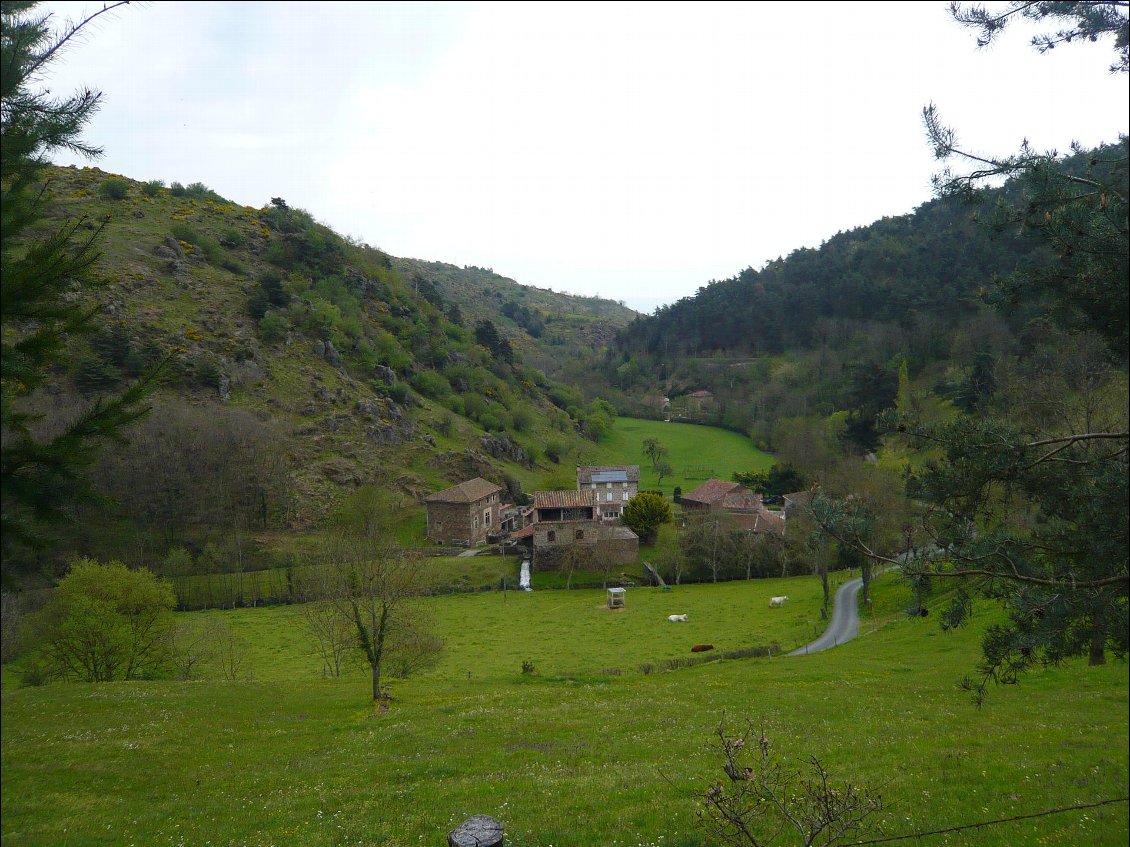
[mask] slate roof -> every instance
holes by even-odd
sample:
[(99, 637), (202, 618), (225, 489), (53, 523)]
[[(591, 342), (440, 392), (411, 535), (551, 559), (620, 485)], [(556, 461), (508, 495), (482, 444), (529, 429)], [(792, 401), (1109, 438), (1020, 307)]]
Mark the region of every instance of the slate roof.
[(479, 477), (424, 497), (424, 502), (451, 503), (472, 503), (480, 500), (494, 493), (503, 491), (502, 487)]
[(577, 468), (577, 480), (579, 485), (585, 484), (611, 482), (639, 482), (640, 476), (640, 465), (631, 465), (629, 466), (586, 466)]
[(574, 490), (542, 491), (533, 493), (533, 501), (535, 509), (552, 508), (595, 507), (594, 491), (587, 490)]

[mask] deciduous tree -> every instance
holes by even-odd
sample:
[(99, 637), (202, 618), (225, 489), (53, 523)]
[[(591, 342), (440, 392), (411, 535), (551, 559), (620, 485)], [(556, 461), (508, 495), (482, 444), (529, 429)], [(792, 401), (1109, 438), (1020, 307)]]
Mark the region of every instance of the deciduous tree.
[(367, 535), (340, 536), (329, 545), (328, 553), (318, 568), (319, 591), (333, 606), (341, 620), (348, 622), (353, 634), (351, 645), (362, 654), (371, 674), (371, 693), (375, 702), (388, 696), (381, 679), (395, 643), (408, 653), (412, 644), (425, 645), (430, 653), (438, 652), (436, 639), (421, 617), (413, 613), (413, 600), (422, 595), (426, 587), (420, 560), (395, 544), (387, 532), (382, 529)]
[(54, 673), (63, 677), (91, 681), (129, 680), (153, 671), (163, 666), (173, 623), (172, 610), (176, 604), (172, 587), (146, 569), (131, 570), (119, 562), (102, 563), (84, 558), (77, 562), (60, 582), (40, 616), (41, 634), (44, 652)]
[(656, 539), (660, 526), (672, 521), (672, 510), (669, 502), (661, 496), (652, 492), (641, 492), (629, 500), (625, 505), (621, 515), (621, 522), (639, 536), (641, 540), (650, 543)]

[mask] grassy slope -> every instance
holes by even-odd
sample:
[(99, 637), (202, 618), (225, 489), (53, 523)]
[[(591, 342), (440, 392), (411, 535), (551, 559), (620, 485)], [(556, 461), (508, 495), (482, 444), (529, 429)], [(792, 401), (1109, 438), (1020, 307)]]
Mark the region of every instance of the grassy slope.
[[(3, 840), (4, 845), (188, 844), (418, 845), (443, 843), (443, 833), (472, 813), (494, 814), (506, 823), (508, 844), (538, 847), (573, 845), (706, 845), (694, 823), (694, 795), (722, 775), (709, 740), (720, 719), (764, 721), (778, 753), (797, 766), (813, 753), (838, 777), (884, 785), (884, 834), (899, 834), (1119, 796), (1127, 789), (1127, 668), (1122, 662), (1093, 670), (1077, 664), (1036, 674), (1019, 686), (995, 689), (987, 706), (978, 712), (953, 683), (973, 666), (978, 650), (975, 629), (943, 636), (933, 621), (879, 613), (863, 638), (827, 653), (796, 659), (740, 660), (645, 676), (635, 666), (640, 659), (680, 654), (697, 639), (728, 644), (803, 638), (819, 602), (814, 579), (630, 591), (625, 613), (608, 613), (596, 591), (446, 597), (428, 600), (449, 643), (439, 668), (396, 685), (390, 711), (374, 717), (360, 672), (339, 680), (320, 680), (291, 609), (241, 610), (224, 617), (251, 640), (254, 681), (47, 686), (3, 691)], [(1124, 845), (1127, 840), (1126, 808), (1113, 805), (920, 842), (972, 845), (1057, 844)], [(906, 597), (893, 584), (878, 591), (879, 609), (893, 611)], [(770, 614), (764, 597), (788, 592), (791, 605)], [(687, 610), (691, 623), (671, 626), (659, 615)], [(539, 673), (522, 676), (519, 661), (533, 660)]]
[[(620, 417), (599, 444), (587, 443), (574, 463), (560, 465), (546, 473), (544, 469), (515, 473), (527, 492), (557, 485), (573, 488), (576, 484), (575, 464), (592, 465), (639, 465), (641, 472), (641, 489), (661, 489), (669, 496), (678, 485), (687, 493), (706, 479), (705, 473), (711, 470), (713, 477), (729, 480), (733, 472), (755, 469), (768, 469), (774, 462), (772, 457), (756, 448), (748, 437), (726, 430), (689, 424)], [(662, 487), (641, 445), (647, 437), (656, 437), (668, 450), (667, 460), (675, 472), (664, 478)]]
[[(149, 198), (131, 181), (127, 198), (116, 202), (100, 196), (99, 187), (112, 175), (95, 168), (53, 168), (49, 171), (55, 200), (41, 229), (46, 233), (63, 220), (107, 221), (97, 271), (109, 281), (95, 296), (106, 309), (101, 322), (126, 326), (134, 342), (149, 341), (190, 361), (216, 358), (231, 377), (229, 406), (249, 408), (268, 416), (290, 435), (299, 524), (321, 518), (349, 486), (322, 474), (321, 463), (332, 459), (354, 469), (358, 480), (386, 485), (403, 476), (402, 491), (423, 486), (434, 491), (460, 481), (444, 460), (476, 447), (483, 430), (471, 420), (450, 413), (433, 400), (420, 396), (400, 410), (414, 423), (417, 436), (388, 446), (366, 436), (366, 422), (353, 413), (356, 400), (370, 400), (384, 389), (355, 363), (338, 369), (312, 352), (315, 337), (294, 331), (292, 343), (266, 341), (248, 311), (248, 300), (264, 271), (280, 271), (266, 260), (269, 245), (280, 237), (265, 225), (259, 210), (218, 201), (172, 196), (167, 189)], [(507, 280), (507, 297), (527, 300), (549, 314), (610, 326), (624, 325), (634, 313), (611, 301), (540, 291)], [(160, 253), (177, 227), (188, 227), (215, 243), (236, 235), (240, 244), (221, 250), (222, 260), (203, 258), (206, 251), (181, 241), (185, 258), (178, 278)], [(540, 416), (551, 407), (536, 387), (514, 384), (512, 402), (528, 403), (538, 418), (517, 440), (541, 442), (550, 434), (570, 450), (583, 439), (554, 429)], [(165, 387), (157, 395), (162, 404), (220, 405), (216, 389), (187, 380)], [(475, 313), (520, 331), (496, 310), (502, 301), (479, 296)], [(575, 355), (575, 348), (546, 347), (540, 357)], [(397, 297), (413, 300), (406, 283), (391, 284)], [(474, 285), (487, 283), (472, 276), (462, 296), (474, 299)], [(527, 336), (518, 347), (532, 353), (540, 344)], [(233, 366), (252, 351), (255, 369)], [(439, 422), (452, 417), (454, 429), (445, 436)], [(63, 395), (70, 402), (70, 382), (60, 373)], [(352, 248), (344, 248), (351, 268), (359, 254)], [(381, 303), (365, 301), (367, 310), (382, 314)], [(511, 471), (506, 461), (489, 460), (499, 470)], [(335, 399), (312, 402), (323, 391), (335, 395)], [(324, 424), (331, 416), (340, 420), (331, 427)], [(411, 267), (433, 264), (404, 260)], [(48, 416), (62, 413), (47, 407)]]

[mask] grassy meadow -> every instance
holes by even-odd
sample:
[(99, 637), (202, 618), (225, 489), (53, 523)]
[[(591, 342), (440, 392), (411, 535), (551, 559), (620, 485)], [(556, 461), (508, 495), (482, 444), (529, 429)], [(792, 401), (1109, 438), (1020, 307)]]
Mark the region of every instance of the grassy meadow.
[[(375, 711), (360, 667), (337, 679), (324, 679), (294, 606), (187, 613), (220, 616), (249, 643), (243, 678), (20, 687), (6, 670), (2, 696), (2, 844), (23, 845), (443, 845), (446, 832), (474, 813), (493, 814), (505, 823), (508, 846), (602, 845), (707, 847), (696, 820), (697, 796), (723, 776), (711, 736), (722, 719), (735, 729), (747, 718), (764, 725), (778, 755), (797, 768), (814, 754), (835, 777), (881, 787), (880, 835), (893, 836), (1126, 796), (1128, 678), (1125, 662), (1092, 669), (1076, 662), (994, 690), (980, 711), (954, 683), (974, 668), (979, 649), (977, 627), (943, 635), (934, 620), (903, 616), (907, 592), (891, 575), (883, 577), (860, 639), (824, 653), (794, 658), (736, 659), (661, 671), (663, 661), (686, 656), (694, 643), (713, 643), (718, 652), (775, 642), (788, 650), (818, 628), (819, 584), (811, 578), (628, 590), (625, 610), (608, 611), (601, 590), (506, 592), (437, 596), (424, 601), (446, 643), (439, 665), (418, 676), (395, 682), (388, 709)], [(1126, 805), (1118, 804), (915, 840), (918, 845), (1126, 845)], [(785, 608), (769, 610), (767, 597), (789, 594)], [(688, 624), (669, 624), (670, 613), (688, 613)]]
[[(582, 465), (639, 465), (641, 473), (640, 489), (662, 490), (669, 498), (676, 486), (688, 492), (711, 477), (729, 480), (735, 471), (766, 470), (774, 464), (773, 457), (757, 449), (747, 436), (719, 428), (691, 424), (622, 417), (617, 417), (613, 426), (598, 444), (586, 443), (575, 464)], [(576, 482), (574, 463), (564, 461), (556, 469), (515, 472), (526, 490), (531, 491), (562, 486), (575, 489)], [(643, 449), (643, 441), (650, 437), (656, 438), (668, 451), (666, 459), (674, 472), (664, 478), (661, 486)]]

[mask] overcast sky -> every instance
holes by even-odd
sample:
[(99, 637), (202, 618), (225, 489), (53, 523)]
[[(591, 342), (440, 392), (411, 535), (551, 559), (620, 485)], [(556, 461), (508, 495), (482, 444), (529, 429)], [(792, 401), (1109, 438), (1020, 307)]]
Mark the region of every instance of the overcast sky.
[[(1111, 76), (1112, 45), (1067, 45), (1041, 57), (1018, 29), (989, 49), (976, 49), (975, 34), (951, 22), (944, 2), (852, 3), (359, 3), (145, 2), (106, 16), (55, 65), (48, 82), (60, 94), (86, 84), (103, 92), (105, 102), (84, 137), (106, 149), (98, 167), (139, 180), (201, 182), (237, 203), (260, 208), (277, 195), (335, 229), (399, 256), (489, 267), (524, 284), (619, 300), (643, 312), (694, 293), (699, 287), (886, 216), (905, 214), (931, 198), (930, 175), (938, 170), (922, 128), (921, 109), (933, 101), (964, 143), (979, 153), (1011, 153), (1025, 137), (1040, 149), (1112, 141), (1128, 128), (1127, 76)], [(101, 8), (101, 3), (43, 3), (62, 20)]]

